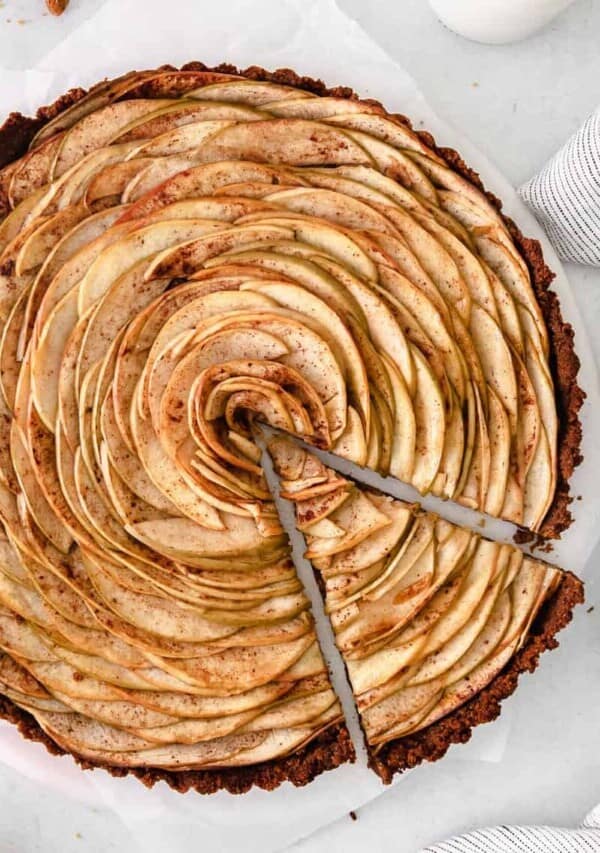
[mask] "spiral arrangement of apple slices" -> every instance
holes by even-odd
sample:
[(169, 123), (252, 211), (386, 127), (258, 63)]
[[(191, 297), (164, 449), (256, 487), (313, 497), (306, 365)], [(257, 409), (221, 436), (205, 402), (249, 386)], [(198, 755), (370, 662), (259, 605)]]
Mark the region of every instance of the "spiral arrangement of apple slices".
[[(0, 171), (0, 194), (9, 204), (0, 226), (0, 515), (5, 533), (0, 544), (0, 689), (31, 713), (53, 740), (81, 756), (115, 766), (232, 767), (287, 755), (342, 718), (329, 683), (305, 599), (261, 469), (252, 426), (257, 419), (432, 493), (537, 529), (549, 508), (555, 488), (557, 424), (545, 326), (522, 258), (495, 208), (406, 127), (373, 104), (222, 74), (189, 71), (134, 74), (99, 86), (43, 127), (25, 156)], [(361, 538), (397, 505), (357, 493), (351, 516)], [(449, 527), (403, 509), (405, 541), (419, 527), (444, 548)], [(508, 551), (495, 549), (484, 569), (496, 594), (509, 586)], [(362, 698), (383, 688), (358, 676), (359, 658), (350, 670)], [(429, 666), (438, 646), (429, 642), (422, 666)], [(343, 609), (333, 608), (340, 630)]]
[(405, 502), (387, 497), (351, 482), (327, 468), (318, 459), (290, 441), (277, 438), (268, 445), (281, 479), (282, 495), (294, 501), (298, 528), (304, 533), (308, 547), (306, 554), (323, 580), (326, 605), (349, 676), (371, 754), (375, 756), (384, 744), (426, 728), (469, 700), (492, 681), (524, 643), (536, 614), (559, 585), (562, 571), (527, 556), (514, 546), (486, 540), (472, 531), (454, 525)]

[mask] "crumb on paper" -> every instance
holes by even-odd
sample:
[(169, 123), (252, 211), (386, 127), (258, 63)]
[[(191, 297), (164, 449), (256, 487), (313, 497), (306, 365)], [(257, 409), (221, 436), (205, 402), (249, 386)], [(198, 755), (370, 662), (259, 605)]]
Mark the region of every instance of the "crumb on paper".
[(526, 544), (531, 543), (529, 547), (532, 557), (537, 552), (543, 554), (551, 554), (554, 550), (554, 544), (552, 540), (547, 539), (539, 533), (532, 533), (529, 531), (524, 531), (530, 535), (530, 538), (524, 538), (520, 540), (517, 538), (518, 534), (515, 534), (514, 541), (520, 544)]
[(471, 83), (472, 88), (479, 88), (480, 85), (478, 81), (475, 81)]
[(350, 811), (349, 814), (350, 818), (354, 821), (358, 820), (357, 819), (357, 816), (355, 811)]
[(80, 832), (76, 832), (75, 834), (75, 838), (78, 840), (82, 839), (82, 834)]
[[(515, 543), (520, 545), (529, 543), (537, 540), (536, 534), (526, 528), (518, 527), (513, 537), (513, 540)], [(532, 548), (538, 547), (535, 543)]]
[(485, 518), (481, 517), (478, 522), (478, 527), (483, 528), (481, 529), (485, 528), (487, 523)]
[(588, 613), (588, 614), (593, 612), (595, 610), (595, 606), (593, 605), (589, 607), (586, 612)]

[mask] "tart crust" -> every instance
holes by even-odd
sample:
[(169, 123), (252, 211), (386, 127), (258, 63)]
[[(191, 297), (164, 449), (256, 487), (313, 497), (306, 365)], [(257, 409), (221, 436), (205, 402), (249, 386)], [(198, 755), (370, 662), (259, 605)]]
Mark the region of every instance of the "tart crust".
[[(571, 619), (574, 606), (583, 601), (583, 585), (572, 573), (566, 573), (559, 588), (538, 617), (526, 644), (497, 677), (472, 700), (423, 731), (387, 744), (371, 761), (372, 768), (388, 783), (393, 774), (415, 766), (425, 760), (433, 761), (442, 757), (452, 743), (468, 741), (473, 726), (496, 719), (500, 712), (500, 701), (515, 690), (520, 672), (535, 670), (541, 652), (558, 646), (555, 636)], [(586, 395), (576, 382), (580, 363), (574, 349), (573, 327), (562, 319), (558, 296), (549, 288), (555, 275), (544, 262), (540, 243), (523, 235), (513, 221), (501, 214), (529, 269), (535, 293), (548, 328), (551, 352), (550, 364), (554, 380), (559, 417), (557, 486), (554, 499), (540, 530), (541, 537), (558, 538), (571, 524), (569, 481), (575, 468), (582, 460), (580, 410)], [(114, 776), (133, 774), (149, 788), (160, 780), (182, 793), (192, 789), (202, 793), (213, 793), (220, 789), (242, 794), (254, 785), (271, 791), (286, 780), (297, 786), (305, 785), (322, 772), (356, 759), (346, 724), (340, 723), (328, 728), (302, 749), (289, 756), (247, 767), (189, 771), (170, 771), (153, 768), (120, 768), (93, 763), (74, 755), (75, 760), (85, 769), (101, 767)], [(31, 140), (42, 126), (87, 94), (84, 88), (75, 88), (38, 110), (34, 118), (12, 112), (0, 129), (0, 168), (9, 164), (25, 153)], [(350, 87), (327, 87), (322, 81), (298, 75), (288, 68), (270, 72), (255, 65), (241, 71), (232, 65), (224, 64), (211, 68), (198, 61), (182, 65), (181, 71), (211, 71), (292, 86), (323, 95), (359, 100)], [(66, 753), (45, 734), (33, 717), (0, 694), (0, 717), (15, 723), (25, 738), (43, 743), (50, 753), (61, 755)], [(467, 166), (456, 150), (438, 147), (429, 132), (416, 130), (417, 135), (456, 171), (484, 192), (492, 204), (501, 212), (501, 201), (485, 190), (479, 175)], [(142, 83), (127, 97), (153, 97), (152, 83)], [(7, 211), (6, 187), (0, 183), (0, 216)], [(411, 121), (403, 115), (391, 114), (393, 118), (412, 129)], [(165, 65), (155, 71), (173, 71), (175, 66)]]

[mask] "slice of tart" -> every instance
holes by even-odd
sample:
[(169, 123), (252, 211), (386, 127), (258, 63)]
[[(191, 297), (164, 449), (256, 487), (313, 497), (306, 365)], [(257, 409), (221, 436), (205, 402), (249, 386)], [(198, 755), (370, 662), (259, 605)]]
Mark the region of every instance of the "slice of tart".
[(491, 541), (411, 505), (351, 482), (328, 468), (313, 455), (284, 438), (274, 438), (268, 446), (281, 479), (281, 496), (294, 502), (298, 529), (305, 535), (308, 557), (318, 575), (326, 606), (352, 686), (372, 766), (386, 782), (394, 773), (442, 756), (451, 744), (468, 740), (472, 726), (493, 720), (500, 712), (499, 702), (515, 689), (519, 672), (535, 669), (540, 652), (557, 644), (554, 635), (570, 620), (572, 607), (583, 600), (582, 584), (574, 575), (527, 556), (515, 546)]

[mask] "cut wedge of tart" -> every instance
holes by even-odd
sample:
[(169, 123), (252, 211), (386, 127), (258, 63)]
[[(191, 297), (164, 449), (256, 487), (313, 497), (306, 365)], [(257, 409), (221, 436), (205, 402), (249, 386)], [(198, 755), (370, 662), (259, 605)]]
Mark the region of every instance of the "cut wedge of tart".
[(494, 719), (499, 714), (499, 702), (514, 690), (519, 672), (535, 668), (540, 652), (557, 644), (553, 636), (570, 620), (572, 607), (583, 600), (582, 583), (572, 574), (528, 556), (515, 546), (490, 541), (473, 531), (455, 525), (419, 508), (355, 483), (328, 468), (313, 455), (286, 438), (272, 438), (268, 446), (281, 482), (281, 496), (294, 502), (297, 525), (307, 541), (306, 555), (318, 576), (339, 649), (351, 683), (372, 766), (385, 781), (416, 764), (441, 757), (453, 742), (465, 742), (474, 726)]
[[(244, 791), (254, 783), (270, 789), (287, 778), (299, 785), (355, 755), (316, 640), (314, 625), (263, 472), (253, 428), (260, 421), (362, 466), (550, 537), (570, 525), (568, 481), (579, 455), (581, 393), (570, 326), (564, 325), (538, 245), (522, 236), (459, 158), (377, 104), (292, 74), (194, 65), (133, 73), (67, 95), (31, 119), (13, 114), (0, 130), (0, 713), (87, 764), (134, 772), (149, 784), (163, 777), (177, 789)], [(312, 559), (323, 567), (334, 553), (385, 541), (398, 504), (353, 487), (306, 456), (301, 471), (286, 474), (286, 489), (301, 504), (308, 494), (322, 517), (312, 523)], [(502, 584), (499, 553), (519, 555), (432, 520), (437, 546), (421, 594), (448, 568), (438, 551), (447, 536), (465, 537), (494, 553), (486, 563), (495, 594)], [(536, 567), (542, 588), (575, 603), (580, 587), (569, 577)], [(468, 617), (486, 627), (497, 598), (481, 594)], [(384, 641), (390, 616), (386, 610), (371, 642)], [(411, 530), (430, 517), (404, 507)], [(461, 717), (445, 694), (446, 721)], [(519, 623), (510, 642), (523, 641), (527, 628)], [(381, 767), (388, 744), (373, 743)], [(423, 653), (423, 666), (439, 650), (435, 643)]]

